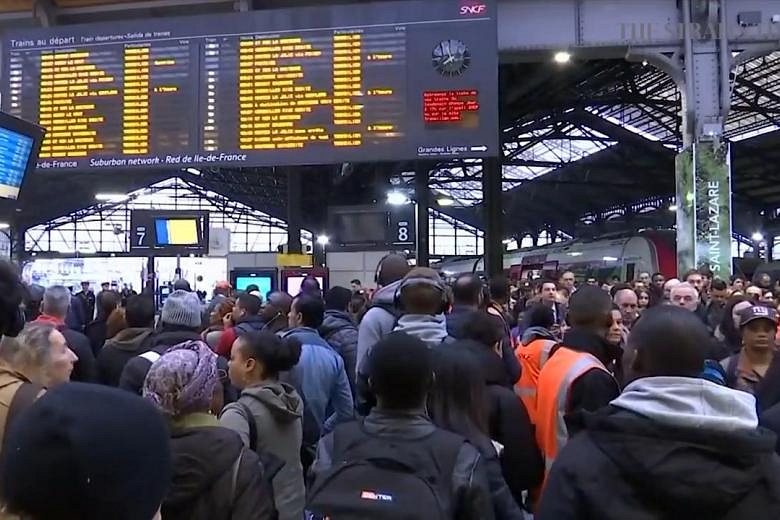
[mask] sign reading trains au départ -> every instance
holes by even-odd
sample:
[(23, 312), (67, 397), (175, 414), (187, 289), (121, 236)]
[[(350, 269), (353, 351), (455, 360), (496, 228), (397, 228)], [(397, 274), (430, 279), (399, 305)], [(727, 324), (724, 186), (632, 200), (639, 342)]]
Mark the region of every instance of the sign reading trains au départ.
[(210, 16), (157, 19), (7, 32), (4, 37), (2, 108), (14, 116), (37, 122), (48, 130), (37, 167), (48, 170), (79, 170), (125, 168), (162, 168), (213, 165), (257, 166), (498, 156), (499, 150), (498, 123), (498, 69), (496, 1), (413, 0), (352, 5), (284, 9)]

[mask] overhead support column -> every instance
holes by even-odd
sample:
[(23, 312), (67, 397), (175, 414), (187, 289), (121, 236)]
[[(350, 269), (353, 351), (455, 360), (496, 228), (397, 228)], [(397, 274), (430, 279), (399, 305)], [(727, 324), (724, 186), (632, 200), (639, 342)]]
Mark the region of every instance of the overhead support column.
[(730, 74), (732, 63), (726, 30), (705, 34), (695, 34), (696, 27), (726, 27), (726, 0), (682, 0), (682, 9), (685, 63), (684, 79), (679, 87), (683, 94), (683, 140), (685, 148), (676, 159), (677, 211), (677, 250), (679, 275), (692, 268), (709, 268), (716, 277), (726, 280), (732, 275), (731, 251), (731, 167), (729, 146), (724, 137), (725, 122), (730, 109)]
[(502, 168), (498, 158), (483, 159), (482, 168), (482, 183), (485, 229), (484, 242), (485, 264), (485, 272), (489, 277), (503, 272), (503, 211)]
[(416, 209), (416, 266), (429, 267), (429, 218), (430, 196), (429, 186), (430, 170), (430, 164), (425, 162), (417, 162), (415, 168), (415, 187)]
[(297, 169), (293, 167), (287, 169), (287, 235), (288, 253), (293, 254), (302, 254), (301, 235), (302, 207), (301, 209), (302, 196), (301, 172)]

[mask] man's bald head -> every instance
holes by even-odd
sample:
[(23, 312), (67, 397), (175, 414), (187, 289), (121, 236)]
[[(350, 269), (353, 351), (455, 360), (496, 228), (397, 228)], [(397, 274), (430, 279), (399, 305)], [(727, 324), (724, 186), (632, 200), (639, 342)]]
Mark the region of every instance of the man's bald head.
[(453, 299), (455, 304), (474, 306), (480, 306), (483, 286), (481, 279), (475, 274), (461, 274), (455, 281), (452, 288)]
[(376, 283), (381, 287), (387, 286), (404, 278), (411, 269), (405, 257), (398, 254), (390, 254), (381, 259), (377, 267), (376, 276)]
[(279, 291), (274, 291), (268, 297), (268, 302), (261, 312), (261, 316), (264, 321), (269, 321), (278, 315), (282, 315), (286, 316), (290, 312), (293, 298), (285, 292)]
[(614, 298), (614, 302), (618, 307), (621, 312), (624, 323), (630, 327), (638, 317), (638, 297), (636, 293), (632, 288), (620, 288), (615, 294)]
[(673, 377), (697, 377), (703, 371), (707, 347), (710, 343), (709, 334), (703, 322), (694, 314), (678, 306), (669, 305), (654, 307), (646, 310), (634, 326), (628, 339), (629, 345), (635, 349), (636, 355), (632, 366), (635, 376), (642, 377), (668, 376)]

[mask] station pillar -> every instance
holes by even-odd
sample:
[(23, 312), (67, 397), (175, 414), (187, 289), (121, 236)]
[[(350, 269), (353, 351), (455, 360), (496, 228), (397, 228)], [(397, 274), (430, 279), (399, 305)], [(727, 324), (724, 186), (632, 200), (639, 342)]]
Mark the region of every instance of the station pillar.
[(485, 215), (485, 228), (484, 243), (485, 273), (488, 277), (503, 273), (503, 255), (504, 251), (503, 240), (503, 210), (502, 167), (499, 158), (483, 159), (482, 178), (483, 204)]
[(731, 166), (729, 145), (724, 138), (725, 122), (729, 112), (731, 96), (730, 81), (732, 58), (726, 31), (714, 32), (704, 39), (692, 29), (704, 23), (726, 28), (726, 0), (710, 1), (703, 10), (701, 0), (681, 0), (685, 68), (677, 83), (683, 95), (683, 149), (676, 158), (677, 254), (679, 275), (692, 268), (709, 268), (716, 278), (727, 280), (732, 274), (731, 243)]
[(430, 169), (428, 164), (423, 162), (418, 162), (415, 167), (416, 221), (416, 265), (422, 267), (429, 267), (429, 219), (430, 195), (429, 187)]
[(295, 168), (289, 168), (287, 171), (287, 237), (288, 253), (293, 254), (302, 254), (301, 231), (302, 210), (301, 205), (302, 193), (301, 174), (299, 170)]

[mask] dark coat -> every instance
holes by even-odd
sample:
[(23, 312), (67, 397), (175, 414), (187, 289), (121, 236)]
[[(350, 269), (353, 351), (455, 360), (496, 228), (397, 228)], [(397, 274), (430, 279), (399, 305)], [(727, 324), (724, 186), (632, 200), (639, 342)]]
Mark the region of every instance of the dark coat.
[[(447, 331), (450, 336), (457, 340), (463, 339), (464, 335), (463, 331), (470, 313), (477, 311), (477, 309), (467, 306), (455, 305), (447, 316)], [(506, 372), (511, 381), (514, 382), (518, 380), (520, 376), (521, 369), (512, 347), (511, 339), (508, 330), (502, 342), (502, 358)], [(500, 317), (494, 316), (493, 318), (500, 321)]]
[[(582, 410), (595, 411), (608, 404), (620, 395), (620, 389), (616, 380), (605, 371), (598, 369), (594, 369), (587, 372), (575, 381), (571, 387), (567, 413), (575, 413)], [(614, 347), (608, 344), (605, 339), (587, 330), (574, 328), (567, 332), (561, 345), (570, 349), (591, 354), (602, 362), (605, 366), (609, 366), (616, 360), (620, 359), (619, 347)], [(552, 354), (554, 357), (555, 349)]]
[(149, 349), (130, 359), (126, 364), (122, 372), (119, 383), (119, 388), (130, 391), (139, 395), (141, 394), (144, 381), (151, 366), (152, 362), (140, 356), (147, 351), (153, 351), (160, 355), (164, 354), (170, 347), (187, 341), (200, 340), (200, 335), (190, 329), (184, 329), (176, 327), (163, 328), (161, 332), (157, 333), (149, 346)]
[(780, 404), (777, 404), (764, 412), (760, 418), (761, 425), (777, 434), (777, 441), (775, 451), (780, 455)]
[(327, 310), (325, 314), (324, 320), (319, 329), (320, 334), (339, 354), (342, 357), (354, 400), (355, 394), (356, 358), (357, 354), (358, 329), (348, 313), (334, 310)]
[(65, 338), (69, 348), (77, 355), (78, 361), (74, 364), (74, 368), (70, 380), (75, 382), (94, 383), (98, 381), (96, 362), (89, 340), (84, 334), (62, 326), (60, 330)]
[(85, 334), (89, 339), (94, 356), (97, 357), (106, 340), (107, 332), (107, 324), (106, 320), (103, 319), (99, 320), (94, 320), (87, 325), (85, 329)]
[(98, 354), (97, 360), (99, 383), (118, 388), (124, 367), (130, 359), (149, 350), (153, 340), (153, 331), (149, 328), (128, 328), (121, 331), (113, 338), (107, 341)]
[(689, 427), (663, 425), (628, 411), (611, 407), (583, 416), (585, 430), (571, 439), (559, 455), (549, 475), (536, 520), (626, 520), (669, 520), (673, 519), (720, 520), (771, 520), (780, 518), (780, 460), (774, 456), (775, 438), (768, 430), (721, 432)]
[(759, 410), (766, 410), (780, 403), (780, 355), (775, 355), (761, 382), (758, 386), (755, 396), (757, 401)]
[(166, 520), (231, 520), (235, 519), (264, 520), (273, 518), (273, 499), (263, 477), (263, 468), (257, 454), (245, 448), (238, 434), (226, 428), (216, 426), (185, 428), (173, 431), (170, 442), (173, 466), (173, 475), (170, 489), (162, 504), (162, 517)]
[(475, 342), (465, 341), (452, 344), (450, 348), (464, 348), (472, 352), (478, 361), (487, 386), (488, 408), (488, 422), (490, 438), (502, 444), (504, 449), (500, 458), (502, 472), (516, 503), (522, 504), (523, 491), (532, 489), (542, 482), (544, 474), (544, 461), (535, 439), (534, 429), (526, 409), (522, 402), (514, 393), (506, 375), (502, 361), (495, 353), (484, 346)]
[[(477, 449), (464, 440), (463, 446), (458, 454), (452, 477), (453, 498), (460, 498), (457, 504), (446, 504), (447, 508), (456, 511), (455, 518), (489, 520), (494, 520), (487, 478), (485, 462)], [(364, 421), (364, 429), (368, 434), (389, 440), (414, 441), (429, 436), (436, 428), (429, 418), (421, 413), (390, 412), (374, 408)], [(335, 464), (339, 463), (338, 454), (334, 453), (333, 433), (323, 437), (318, 446), (317, 457), (311, 471), (312, 487), (316, 485), (317, 480)]]

